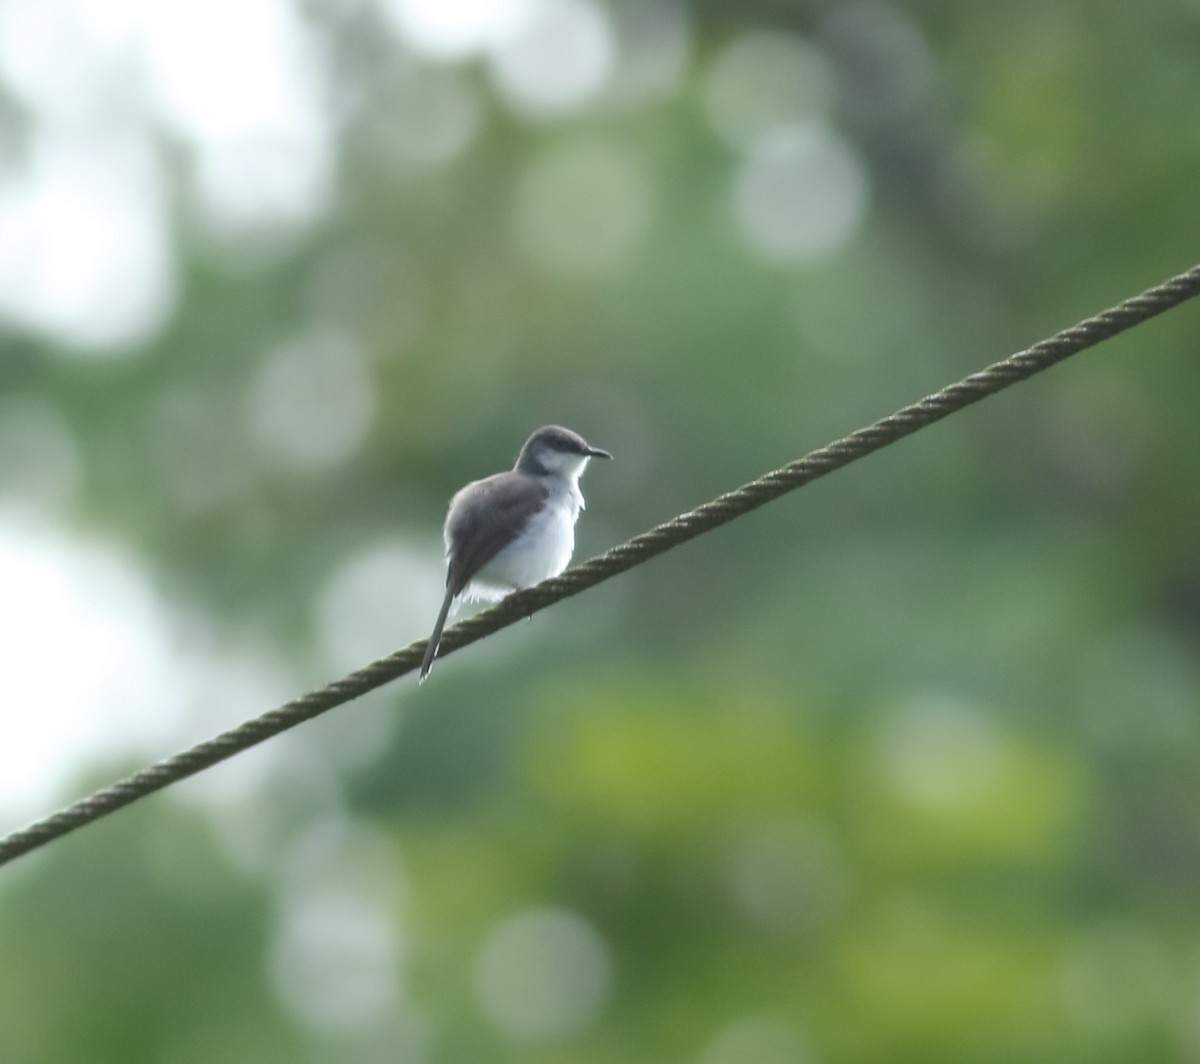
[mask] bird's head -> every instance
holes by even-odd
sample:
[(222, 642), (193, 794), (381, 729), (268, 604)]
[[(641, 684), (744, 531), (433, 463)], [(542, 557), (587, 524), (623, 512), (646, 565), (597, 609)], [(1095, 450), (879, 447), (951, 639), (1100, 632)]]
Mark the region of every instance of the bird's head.
[(536, 475), (552, 475), (559, 476), (575, 481), (581, 475), (591, 457), (612, 458), (607, 451), (591, 446), (577, 433), (559, 426), (545, 426), (532, 434), (523, 447), (517, 459), (515, 470)]

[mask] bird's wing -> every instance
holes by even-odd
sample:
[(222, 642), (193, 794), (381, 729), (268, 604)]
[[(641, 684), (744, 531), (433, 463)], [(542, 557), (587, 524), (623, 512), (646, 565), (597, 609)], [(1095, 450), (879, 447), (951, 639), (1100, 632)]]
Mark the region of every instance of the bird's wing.
[(549, 495), (549, 489), (536, 479), (508, 472), (499, 474), (471, 484), (460, 491), (452, 501), (446, 523), (449, 561), (447, 583), (453, 594), (458, 595), (479, 571), (522, 532), (533, 515), (541, 509)]

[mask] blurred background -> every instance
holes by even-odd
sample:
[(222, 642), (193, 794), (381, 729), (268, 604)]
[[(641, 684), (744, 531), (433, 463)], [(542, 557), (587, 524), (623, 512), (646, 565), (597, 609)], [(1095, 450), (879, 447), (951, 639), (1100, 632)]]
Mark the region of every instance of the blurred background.
[[(0, 0), (0, 831), (426, 635), (441, 599), (440, 521), (453, 490), (507, 465), (533, 427), (561, 421), (617, 457), (588, 471), (577, 558), (589, 556), (1193, 264), (1200, 248), (1200, 2), (1060, 3), (582, 0)], [(0, 1057), (6, 1064), (280, 1062), (765, 1064), (1200, 1060), (1200, 307), (1185, 307), (753, 515), (445, 660), (420, 691), (410, 677), (0, 870)]]

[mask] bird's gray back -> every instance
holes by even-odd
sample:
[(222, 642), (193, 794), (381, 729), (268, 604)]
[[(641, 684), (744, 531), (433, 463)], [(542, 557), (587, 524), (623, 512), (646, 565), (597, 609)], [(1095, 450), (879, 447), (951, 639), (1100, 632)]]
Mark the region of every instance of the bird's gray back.
[(524, 530), (530, 519), (544, 504), (551, 491), (543, 479), (509, 471), (468, 484), (453, 497), (444, 527), (444, 538), (448, 560), (447, 585), (458, 595), (474, 575)]

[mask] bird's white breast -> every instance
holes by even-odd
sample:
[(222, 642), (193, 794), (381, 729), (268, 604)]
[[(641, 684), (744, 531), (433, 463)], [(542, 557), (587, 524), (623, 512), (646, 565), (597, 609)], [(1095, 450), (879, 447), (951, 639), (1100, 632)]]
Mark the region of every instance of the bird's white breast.
[(522, 532), (478, 572), (466, 592), (472, 598), (497, 599), (513, 591), (530, 587), (564, 571), (570, 561), (574, 548), (574, 527), (584, 503), (575, 483), (564, 482), (561, 489), (553, 490), (542, 509), (531, 518)]

